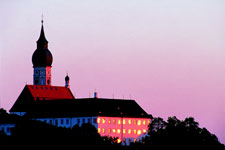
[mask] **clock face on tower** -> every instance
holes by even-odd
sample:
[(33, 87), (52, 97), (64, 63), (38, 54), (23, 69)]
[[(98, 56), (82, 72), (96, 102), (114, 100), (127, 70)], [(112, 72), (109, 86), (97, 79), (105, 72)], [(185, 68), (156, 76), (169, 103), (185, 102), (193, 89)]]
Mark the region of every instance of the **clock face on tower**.
[(44, 75), (44, 71), (40, 71), (40, 75)]

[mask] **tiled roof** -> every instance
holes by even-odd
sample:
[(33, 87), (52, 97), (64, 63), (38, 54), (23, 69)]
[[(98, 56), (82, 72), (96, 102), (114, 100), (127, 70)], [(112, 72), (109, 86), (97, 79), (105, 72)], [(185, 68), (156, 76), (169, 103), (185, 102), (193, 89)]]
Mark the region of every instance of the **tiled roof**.
[(40, 100), (47, 100), (66, 99), (74, 99), (74, 97), (72, 93), (69, 88), (57, 86), (52, 86), (34, 85), (26, 85), (16, 101), (10, 110), (10, 112), (27, 112), (28, 108), (29, 110), (30, 105), (35, 103), (35, 101)]
[(47, 100), (64, 99), (74, 99), (74, 97), (69, 88), (64, 87), (60, 86), (48, 86), (44, 85), (46, 86), (40, 85), (27, 85), (28, 88), (34, 98), (37, 99), (38, 96), (39, 100)]

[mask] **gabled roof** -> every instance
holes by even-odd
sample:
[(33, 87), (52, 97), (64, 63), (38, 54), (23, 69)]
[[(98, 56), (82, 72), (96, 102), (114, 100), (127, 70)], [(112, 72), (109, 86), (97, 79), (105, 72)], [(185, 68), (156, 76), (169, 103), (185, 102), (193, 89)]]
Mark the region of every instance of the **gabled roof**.
[(64, 99), (74, 99), (74, 97), (72, 93), (69, 88), (68, 88), (61, 86), (57, 86), (41, 85), (26, 85), (34, 98), (37, 99), (38, 96), (39, 100), (47, 100)]
[(69, 88), (57, 86), (52, 86), (46, 85), (48, 86), (42, 85), (26, 85), (16, 101), (10, 110), (10, 112), (27, 112), (31, 104), (34, 104), (36, 100), (48, 100), (65, 99), (74, 99), (74, 97), (72, 93)]
[(34, 105), (32, 105), (32, 106), (26, 115), (32, 118), (46, 118), (75, 117), (97, 116), (101, 116), (122, 117), (132, 117), (147, 118), (151, 118), (151, 115), (147, 114), (134, 100), (109, 99), (108, 99), (98, 98), (89, 98), (85, 99), (71, 99), (45, 101), (39, 101)]

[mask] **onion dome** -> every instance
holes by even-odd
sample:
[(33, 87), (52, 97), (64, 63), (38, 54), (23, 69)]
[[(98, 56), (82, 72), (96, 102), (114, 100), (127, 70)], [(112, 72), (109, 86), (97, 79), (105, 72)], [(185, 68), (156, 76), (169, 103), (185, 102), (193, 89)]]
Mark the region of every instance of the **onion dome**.
[(33, 54), (32, 59), (33, 67), (42, 67), (51, 66), (53, 61), (53, 58), (51, 53), (48, 48), (48, 42), (45, 37), (43, 24), (43, 20), (42, 23), (42, 24), (40, 36), (37, 42), (37, 48)]

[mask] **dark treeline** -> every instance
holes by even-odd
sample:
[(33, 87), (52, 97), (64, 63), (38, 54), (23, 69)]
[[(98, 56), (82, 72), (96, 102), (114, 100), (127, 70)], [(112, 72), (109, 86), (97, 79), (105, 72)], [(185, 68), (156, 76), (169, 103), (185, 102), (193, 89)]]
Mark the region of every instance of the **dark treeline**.
[[(68, 128), (57, 127), (52, 125), (47, 124), (43, 122), (31, 120), (22, 117), (16, 121), (16, 127), (11, 129), (12, 136), (7, 136), (2, 132), (0, 132), (0, 147), (6, 147), (8, 148), (13, 147), (27, 149), (39, 148), (40, 149), (55, 149), (53, 148), (62, 149), (104, 149), (111, 150), (109, 149), (124, 150), (148, 150), (171, 149), (181, 149), (179, 150), (188, 149), (190, 150), (195, 149), (201, 149), (224, 150), (225, 146), (219, 142), (216, 136), (212, 134), (205, 128), (200, 128), (197, 122), (192, 118), (187, 118), (182, 121), (174, 117), (169, 117), (167, 121), (165, 121), (161, 118), (154, 118), (149, 126), (148, 136), (140, 142), (132, 143), (128, 146), (123, 146), (117, 143), (117, 139), (108, 137), (101, 137), (97, 132), (96, 128), (90, 124), (84, 124), (80, 127), (76, 124), (72, 129)], [(0, 110), (0, 116), (1, 120), (5, 120), (2, 118), (7, 118), (8, 114), (4, 113), (4, 111)]]
[(195, 121), (194, 118), (190, 117), (182, 121), (178, 119), (174, 116), (175, 117), (169, 117), (167, 121), (165, 121), (161, 118), (154, 118), (149, 126), (149, 130), (148, 132), (149, 136), (145, 138), (145, 144), (141, 144), (142, 149), (150, 149), (150, 148), (154, 150), (157, 149), (186, 149), (190, 150), (195, 149), (199, 149), (224, 150), (225, 146), (219, 142), (218, 138), (213, 134), (212, 134), (205, 128), (200, 128), (198, 122)]

